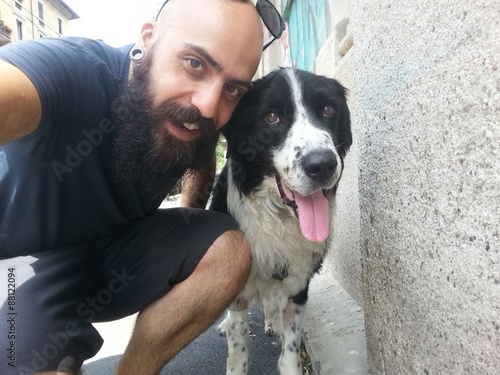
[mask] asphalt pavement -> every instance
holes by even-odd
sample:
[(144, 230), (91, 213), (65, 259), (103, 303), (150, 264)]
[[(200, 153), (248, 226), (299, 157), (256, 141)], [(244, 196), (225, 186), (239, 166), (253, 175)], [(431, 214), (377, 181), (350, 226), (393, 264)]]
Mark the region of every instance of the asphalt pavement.
[[(160, 375), (214, 375), (225, 374), (225, 369), (227, 354), (227, 343), (226, 338), (220, 335), (216, 329), (217, 325), (223, 319), (223, 315), (218, 321), (183, 350), (164, 367)], [(249, 375), (278, 375), (277, 366), (280, 350), (276, 337), (267, 337), (264, 332), (264, 317), (259, 308), (251, 307), (249, 313), (250, 339), (249, 343), (251, 356)], [(83, 367), (83, 375), (112, 375), (122, 354), (108, 355), (114, 351), (123, 352), (124, 345), (123, 334), (129, 335), (134, 319), (130, 319), (96, 325), (99, 331), (105, 340), (105, 344), (99, 356), (86, 362)]]

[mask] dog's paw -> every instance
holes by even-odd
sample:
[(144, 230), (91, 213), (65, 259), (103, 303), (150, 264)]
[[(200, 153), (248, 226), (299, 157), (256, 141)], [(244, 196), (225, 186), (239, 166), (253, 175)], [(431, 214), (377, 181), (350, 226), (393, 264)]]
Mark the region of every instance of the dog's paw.
[(276, 336), (276, 332), (274, 330), (272, 326), (272, 323), (267, 323), (265, 327), (265, 334), (268, 336)]
[(227, 316), (217, 327), (217, 332), (222, 336), (227, 336), (227, 331), (229, 322)]
[(296, 359), (295, 357), (293, 363), (290, 363), (285, 360), (286, 361), (280, 361), (279, 366), (279, 374), (282, 375), (301, 375), (303, 374), (302, 365), (300, 358)]
[(279, 326), (278, 321), (276, 318), (276, 314), (269, 314), (269, 313), (265, 315), (264, 324), (265, 330), (265, 334), (268, 336), (277, 336), (278, 334), (278, 330)]

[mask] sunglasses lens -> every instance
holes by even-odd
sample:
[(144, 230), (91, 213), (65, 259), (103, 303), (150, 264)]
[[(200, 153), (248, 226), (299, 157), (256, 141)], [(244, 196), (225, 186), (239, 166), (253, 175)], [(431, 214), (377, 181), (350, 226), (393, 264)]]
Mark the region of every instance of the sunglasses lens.
[(281, 18), (276, 8), (272, 4), (265, 0), (258, 2), (258, 10), (265, 25), (271, 34), (276, 38), (280, 37), (284, 30), (284, 26)]

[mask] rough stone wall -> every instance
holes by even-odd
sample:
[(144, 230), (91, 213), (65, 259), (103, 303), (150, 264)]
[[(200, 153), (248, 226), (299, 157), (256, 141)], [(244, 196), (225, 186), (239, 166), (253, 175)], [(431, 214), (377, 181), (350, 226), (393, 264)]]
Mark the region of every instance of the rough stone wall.
[(360, 223), (358, 173), (358, 131), (354, 115), (354, 99), (356, 95), (353, 86), (353, 59), (352, 50), (345, 55), (336, 66), (330, 61), (334, 50), (339, 44), (333, 37), (323, 49), (317, 59), (315, 72), (338, 80), (342, 85), (348, 89), (348, 103), (351, 114), (352, 121), (353, 143), (346, 158), (344, 172), (340, 182), (334, 209), (335, 213), (332, 222), (331, 246), (329, 254), (325, 261), (324, 267), (330, 271), (340, 285), (362, 306), (363, 302), (362, 291), (362, 278), (360, 242)]
[(500, 374), (500, 368), (500, 95), (500, 1), (475, 0), (414, 1), (353, 0), (352, 21), (354, 40), (354, 114), (358, 129), (360, 209), (364, 304), (371, 374)]
[(332, 222), (331, 248), (324, 266), (358, 304), (363, 305), (362, 288), (362, 278), (360, 240), (360, 224), (358, 174), (358, 132), (354, 114), (354, 99), (357, 95), (353, 86), (353, 51), (348, 43), (347, 48), (342, 41), (349, 40), (352, 34), (349, 26), (350, 2), (345, 0), (330, 2), (330, 19), (332, 33), (316, 58), (314, 73), (337, 79), (342, 85), (348, 89), (348, 103), (351, 114), (353, 137), (353, 142), (345, 161), (345, 169), (339, 187), (336, 201), (335, 212)]

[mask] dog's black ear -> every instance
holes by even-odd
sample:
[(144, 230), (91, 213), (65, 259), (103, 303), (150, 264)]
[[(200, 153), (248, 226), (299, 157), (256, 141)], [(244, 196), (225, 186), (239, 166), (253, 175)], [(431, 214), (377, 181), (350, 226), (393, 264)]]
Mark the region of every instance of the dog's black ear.
[(335, 80), (331, 79), (331, 83), (338, 99), (337, 104), (337, 112), (339, 116), (338, 131), (337, 129), (338, 140), (339, 144), (337, 148), (341, 157), (344, 158), (351, 145), (353, 141), (352, 136), (351, 125), (350, 112), (347, 103), (347, 98), (348, 90)]
[(231, 156), (238, 147), (237, 146), (244, 138), (246, 133), (246, 129), (250, 128), (254, 119), (255, 103), (260, 93), (266, 77), (263, 77), (252, 82), (252, 85), (240, 100), (228, 122), (223, 126), (221, 132), (228, 142), (227, 159)]
[(253, 121), (253, 117), (248, 113), (250, 108), (244, 106), (238, 105), (227, 124), (222, 128), (222, 135), (226, 138), (228, 145), (226, 157), (228, 158), (235, 155), (240, 143), (245, 140), (245, 129), (251, 128), (251, 122)]

